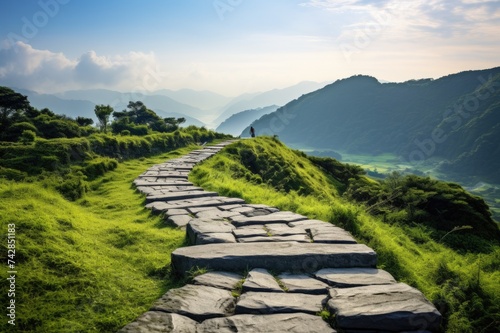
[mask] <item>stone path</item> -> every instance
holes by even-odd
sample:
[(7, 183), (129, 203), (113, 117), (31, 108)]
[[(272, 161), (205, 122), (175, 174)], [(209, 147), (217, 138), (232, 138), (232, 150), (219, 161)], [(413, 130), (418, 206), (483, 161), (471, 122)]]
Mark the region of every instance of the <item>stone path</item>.
[[(326, 222), (308, 219), (300, 214), (286, 212), (264, 205), (245, 203), (243, 199), (223, 197), (195, 186), (188, 181), (188, 173), (196, 164), (210, 157), (232, 142), (228, 141), (191, 152), (187, 155), (152, 167), (134, 181), (138, 190), (146, 195), (147, 207), (158, 213), (164, 214), (167, 223), (185, 229), (192, 246), (176, 249), (171, 256), (173, 269), (182, 276), (202, 267), (207, 273), (195, 277), (191, 283), (179, 288), (170, 290), (152, 305), (150, 310), (118, 332), (190, 332), (197, 333), (220, 332), (262, 332), (315, 333), (343, 331), (356, 333), (401, 332), (433, 332), (439, 329), (441, 315), (421, 292), (403, 283), (399, 283), (387, 272), (376, 268), (377, 256), (373, 250), (357, 242), (349, 233)], [(333, 314), (332, 326), (318, 315), (322, 310)]]

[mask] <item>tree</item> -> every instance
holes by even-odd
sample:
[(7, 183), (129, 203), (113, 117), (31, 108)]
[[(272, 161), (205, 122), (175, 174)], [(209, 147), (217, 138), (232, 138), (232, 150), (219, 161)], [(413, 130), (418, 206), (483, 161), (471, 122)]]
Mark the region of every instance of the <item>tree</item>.
[(74, 120), (78, 123), (78, 125), (83, 127), (86, 126), (92, 125), (94, 123), (93, 119), (79, 116)]
[(124, 130), (129, 130), (132, 134), (139, 133), (144, 133), (144, 129), (160, 132), (173, 132), (178, 128), (178, 124), (186, 120), (183, 118), (167, 118), (163, 119), (152, 110), (148, 109), (141, 101), (135, 101), (137, 102), (130, 101), (126, 109), (120, 112), (114, 112), (113, 116), (116, 120), (112, 123), (113, 133), (120, 133)]
[(11, 124), (11, 119), (12, 114), (17, 113), (23, 112), (31, 107), (28, 100), (26, 96), (20, 94), (7, 87), (0, 86), (0, 132), (4, 132)]
[(112, 114), (114, 110), (111, 106), (107, 105), (96, 105), (94, 110), (97, 117), (99, 121), (101, 130), (103, 130), (106, 134), (107, 130), (107, 127), (109, 120), (110, 115)]

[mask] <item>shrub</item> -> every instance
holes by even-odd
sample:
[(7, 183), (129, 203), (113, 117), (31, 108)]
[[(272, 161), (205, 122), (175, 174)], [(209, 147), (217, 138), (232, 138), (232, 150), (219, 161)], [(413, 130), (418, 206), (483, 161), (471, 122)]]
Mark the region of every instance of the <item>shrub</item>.
[(103, 175), (108, 171), (114, 170), (118, 167), (118, 163), (115, 159), (109, 158), (97, 158), (99, 159), (92, 160), (85, 163), (83, 167), (83, 173), (91, 180)]
[(36, 134), (34, 131), (30, 130), (24, 130), (21, 135), (19, 139), (21, 143), (25, 144), (29, 144), (33, 143), (36, 139)]
[(59, 179), (60, 184), (55, 187), (65, 198), (69, 200), (74, 201), (82, 197), (86, 193), (88, 189), (88, 185), (85, 179), (86, 177), (80, 172), (73, 172), (75, 173), (70, 173)]

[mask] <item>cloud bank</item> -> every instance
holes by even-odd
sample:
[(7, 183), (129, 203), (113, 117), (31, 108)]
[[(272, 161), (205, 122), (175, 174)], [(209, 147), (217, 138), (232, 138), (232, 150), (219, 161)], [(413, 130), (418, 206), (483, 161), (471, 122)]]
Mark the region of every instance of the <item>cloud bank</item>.
[(153, 53), (130, 52), (125, 55), (112, 57), (100, 56), (93, 51), (89, 51), (75, 60), (69, 59), (62, 53), (56, 53), (46, 50), (35, 49), (30, 45), (18, 40), (15, 44), (5, 43), (0, 50), (0, 84), (15, 87), (20, 87), (41, 92), (54, 92), (72, 89), (107, 88), (132, 91), (137, 90), (148, 90), (157, 88), (161, 80), (161, 76), (157, 70), (158, 66), (156, 58)]

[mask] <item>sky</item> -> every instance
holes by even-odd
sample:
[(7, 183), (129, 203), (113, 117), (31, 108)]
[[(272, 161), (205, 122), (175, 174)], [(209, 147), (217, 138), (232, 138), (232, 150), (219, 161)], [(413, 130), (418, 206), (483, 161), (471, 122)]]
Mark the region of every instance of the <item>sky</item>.
[(123, 92), (190, 89), (211, 91), (227, 96), (287, 87), (303, 81), (329, 82), (359, 74), (370, 75), (384, 81), (400, 82), (412, 79), (436, 78), (466, 70), (484, 69), (500, 66), (500, 0), (261, 0), (0, 0), (0, 85), (28, 89), (43, 93), (50, 93), (76, 89), (106, 88)]

